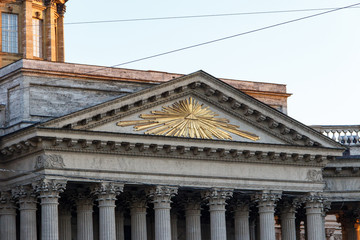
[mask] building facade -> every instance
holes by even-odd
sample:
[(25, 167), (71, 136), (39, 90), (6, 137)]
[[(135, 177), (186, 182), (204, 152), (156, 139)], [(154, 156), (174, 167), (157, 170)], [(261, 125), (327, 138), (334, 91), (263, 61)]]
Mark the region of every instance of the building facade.
[[(0, 240), (116, 240), (284, 240), (360, 239), (358, 227), (360, 193), (359, 168), (359, 126), (307, 126), (287, 116), (286, 85), (252, 82), (217, 78), (201, 71), (186, 75), (152, 71), (144, 71), (62, 63), (60, 41), (42, 41), (42, 50), (46, 57), (38, 59), (31, 55), (37, 48), (32, 35), (18, 53), (1, 52), (6, 59), (0, 73)], [(16, 22), (11, 14), (18, 13), (18, 27), (22, 15), (59, 21), (59, 10), (64, 10), (64, 1), (8, 1), (1, 4), (3, 15)], [(49, 30), (47, 36), (58, 36), (58, 30)]]

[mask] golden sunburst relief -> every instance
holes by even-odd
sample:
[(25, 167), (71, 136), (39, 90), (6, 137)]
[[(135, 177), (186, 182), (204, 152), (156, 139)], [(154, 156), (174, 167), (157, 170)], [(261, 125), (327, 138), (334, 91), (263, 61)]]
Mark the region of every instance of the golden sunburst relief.
[(125, 127), (134, 125), (134, 129), (137, 131), (146, 130), (145, 134), (159, 135), (196, 138), (209, 139), (214, 139), (212, 138), (232, 140), (230, 133), (255, 141), (260, 139), (257, 135), (245, 131), (239, 130), (239, 126), (229, 124), (229, 120), (225, 118), (214, 118), (218, 115), (207, 107), (199, 103), (191, 97), (187, 99), (178, 101), (167, 107), (162, 107), (162, 111), (151, 111), (151, 114), (141, 114), (140, 117), (144, 120), (126, 121), (121, 121), (117, 123), (117, 126)]

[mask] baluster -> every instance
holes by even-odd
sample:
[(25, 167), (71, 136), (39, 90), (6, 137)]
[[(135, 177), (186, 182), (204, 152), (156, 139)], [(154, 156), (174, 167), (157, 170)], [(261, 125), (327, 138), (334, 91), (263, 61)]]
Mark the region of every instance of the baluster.
[(360, 131), (360, 130), (355, 130), (355, 144), (358, 144), (360, 142), (359, 138), (360, 139), (359, 135)]
[(323, 130), (322, 133), (324, 135), (330, 138), (330, 130), (326, 129), (327, 130)]
[[(335, 133), (338, 131), (334, 130), (330, 130), (332, 134), (332, 138), (334, 141), (338, 141), (337, 140)], [(330, 136), (329, 135), (329, 137), (330, 137)]]
[(348, 136), (349, 130), (344, 130), (344, 135), (345, 133), (344, 138), (344, 144), (350, 145), (349, 144), (349, 134)]

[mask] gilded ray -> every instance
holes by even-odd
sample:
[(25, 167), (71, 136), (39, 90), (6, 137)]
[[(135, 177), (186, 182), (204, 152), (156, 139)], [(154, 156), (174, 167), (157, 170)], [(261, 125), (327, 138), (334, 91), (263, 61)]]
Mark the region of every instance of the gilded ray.
[(242, 137), (255, 141), (261, 139), (256, 135), (239, 129), (238, 125), (229, 124), (229, 120), (225, 118), (217, 118), (218, 114), (212, 111), (209, 107), (199, 103), (193, 98), (189, 97), (188, 99), (178, 101), (170, 106), (162, 107), (162, 111), (151, 111), (150, 114), (141, 114), (140, 117), (144, 120), (122, 121), (118, 122), (117, 126), (125, 127), (133, 125), (136, 131), (146, 130), (145, 134), (159, 135), (196, 138), (209, 139), (215, 139), (213, 138), (221, 139), (232, 140), (231, 134), (235, 134)]

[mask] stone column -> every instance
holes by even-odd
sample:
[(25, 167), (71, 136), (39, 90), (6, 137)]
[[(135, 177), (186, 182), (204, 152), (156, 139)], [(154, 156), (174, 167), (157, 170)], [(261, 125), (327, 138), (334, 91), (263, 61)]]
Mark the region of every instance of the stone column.
[(226, 210), (225, 208), (226, 204), (226, 200), (231, 197), (233, 193), (233, 189), (222, 189), (214, 188), (214, 189), (204, 192), (204, 197), (208, 202), (210, 214), (210, 224), (211, 240), (222, 240), (227, 239), (226, 228), (226, 221), (225, 214)]
[(244, 202), (242, 203), (237, 203), (234, 208), (234, 219), (235, 225), (234, 223), (235, 233), (235, 240), (250, 240), (250, 235), (249, 216), (249, 204), (248, 202)]
[(157, 186), (149, 190), (149, 197), (151, 197), (154, 205), (155, 217), (155, 240), (171, 240), (171, 228), (170, 213), (171, 205), (170, 207), (171, 199), (177, 192), (177, 188), (168, 186)]
[(52, 240), (59, 240), (59, 233), (58, 210), (58, 201), (60, 197), (59, 194), (65, 190), (66, 182), (67, 181), (53, 180), (44, 179), (40, 181), (35, 185), (36, 192), (40, 194), (39, 197), (41, 200), (41, 239)]
[(170, 213), (171, 221), (171, 239), (173, 240), (177, 240), (178, 238), (178, 217), (177, 212), (172, 212)]
[(130, 204), (131, 225), (131, 236), (132, 240), (146, 240), (147, 238), (146, 213), (147, 215), (146, 210), (147, 206), (145, 196), (141, 197), (142, 196), (134, 196)]
[(0, 199), (0, 234), (1, 240), (15, 240), (17, 239), (16, 234), (16, 207), (10, 192), (1, 192)]
[(17, 199), (19, 204), (20, 218), (20, 240), (36, 240), (37, 238), (36, 218), (37, 202), (36, 196), (34, 191), (32, 187), (28, 186), (20, 186), (13, 190), (13, 196)]
[(45, 33), (43, 37), (43, 38), (45, 42), (45, 48), (44, 59), (48, 61), (56, 61), (56, 49), (55, 18), (55, 5), (54, 1), (48, 0), (46, 0), (45, 3), (46, 7), (45, 14)]
[(256, 240), (256, 218), (254, 218), (250, 220), (250, 240)]
[(260, 227), (260, 240), (274, 240), (276, 239), (275, 230), (275, 221), (274, 216), (276, 204), (276, 200), (280, 199), (281, 195), (279, 192), (266, 191), (262, 191), (264, 192), (257, 194), (254, 196), (254, 200), (258, 203), (259, 221)]
[(122, 210), (116, 209), (115, 212), (115, 221), (116, 227), (115, 225), (116, 231), (116, 240), (124, 240), (124, 212)]
[(80, 195), (79, 194), (77, 202), (76, 200), (77, 214), (77, 240), (93, 240), (94, 233), (93, 232), (93, 199), (86, 196)]
[(200, 220), (201, 214), (200, 199), (190, 199), (185, 203), (185, 207), (186, 227), (186, 240), (201, 240), (201, 218)]
[(32, 22), (33, 16), (32, 18), (33, 11), (32, 4), (33, 6), (32, 0), (26, 0), (22, 2), (24, 3), (23, 12), (21, 17), (22, 21), (21, 38), (21, 47), (20, 52), (24, 53), (23, 54), (23, 58), (31, 59), (33, 56), (33, 33)]
[(64, 15), (66, 11), (66, 7), (65, 4), (59, 4), (58, 2), (57, 7), (57, 12), (59, 16), (57, 20), (57, 61), (60, 62), (64, 62), (65, 60), (64, 40)]
[(296, 224), (295, 219), (296, 221), (295, 213), (296, 215), (296, 209), (298, 205), (298, 204), (297, 200), (293, 201), (285, 201), (281, 206), (281, 230), (282, 240), (296, 240)]
[(59, 210), (59, 240), (71, 240), (72, 238), (71, 216), (71, 212), (69, 207), (64, 207), (62, 206)]
[(324, 234), (323, 209), (323, 204), (324, 198), (320, 195), (315, 193), (311, 193), (305, 198), (306, 206), (305, 205), (306, 210), (307, 228), (306, 227), (307, 235), (307, 240), (322, 240), (325, 238)]
[(116, 196), (120, 194), (123, 190), (123, 185), (119, 184), (112, 183), (104, 182), (97, 185), (94, 189), (94, 193), (97, 197), (98, 204), (99, 210), (99, 240), (116, 240), (115, 223), (115, 206)]

